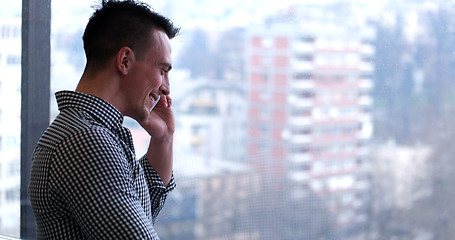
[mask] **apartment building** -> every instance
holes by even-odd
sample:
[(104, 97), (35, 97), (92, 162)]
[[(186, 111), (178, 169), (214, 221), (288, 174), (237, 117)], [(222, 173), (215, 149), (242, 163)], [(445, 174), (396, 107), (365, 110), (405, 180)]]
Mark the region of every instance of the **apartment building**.
[[(177, 78), (173, 94), (173, 104), (176, 120), (176, 131), (174, 139), (174, 175), (178, 182), (178, 187), (169, 195), (164, 209), (160, 214), (156, 227), (161, 237), (168, 239), (219, 239), (227, 236), (237, 239), (259, 239), (259, 233), (254, 230), (253, 221), (249, 213), (252, 203), (248, 200), (260, 194), (259, 175), (244, 162), (245, 156), (244, 132), (245, 118), (244, 89), (237, 84), (213, 80), (195, 80), (180, 82)], [(133, 138), (138, 135), (133, 132)]]
[(246, 105), (244, 101), (245, 96), (244, 87), (237, 83), (232, 83), (219, 80), (196, 80), (180, 82), (175, 80), (179, 86), (175, 87), (173, 91), (173, 105), (175, 110), (176, 120), (176, 140), (175, 144), (180, 147), (176, 150), (188, 154), (204, 156), (210, 166), (210, 159), (219, 159), (223, 161), (245, 163), (245, 115)]
[(20, 202), (20, 145), (21, 123), (20, 115), (21, 109), (21, 94), (20, 90), (21, 82), (21, 23), (20, 18), (0, 18), (0, 117), (0, 232), (3, 234), (19, 236)]
[(370, 159), (369, 152), (369, 141), (372, 136), (373, 129), (370, 111), (372, 100), (370, 95), (373, 85), (372, 75), (374, 68), (372, 61), (375, 51), (372, 42), (375, 37), (374, 29), (360, 19), (352, 19), (324, 13), (325, 9), (314, 9), (307, 11), (294, 9), (292, 18), (299, 21), (289, 21), (290, 17), (283, 21), (279, 18), (271, 19), (265, 25), (248, 28), (246, 40), (246, 63), (248, 115), (247, 130), (247, 160), (251, 166), (270, 176), (288, 179), (291, 190), (289, 198), (298, 201), (308, 195), (309, 191), (318, 195), (334, 218), (336, 225), (342, 231), (354, 231), (368, 221), (369, 198), (370, 183), (368, 179)]

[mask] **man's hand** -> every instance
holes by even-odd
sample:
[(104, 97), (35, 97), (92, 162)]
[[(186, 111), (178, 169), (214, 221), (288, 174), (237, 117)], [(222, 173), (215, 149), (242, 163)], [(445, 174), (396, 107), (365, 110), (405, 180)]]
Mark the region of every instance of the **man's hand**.
[(158, 103), (149, 114), (148, 118), (139, 124), (151, 135), (149, 146), (147, 153), (147, 158), (149, 163), (162, 179), (164, 185), (167, 186), (172, 178), (173, 156), (173, 136), (175, 129), (175, 121), (173, 112), (171, 107), (172, 105), (172, 101), (170, 97), (166, 95), (162, 95)]
[(161, 139), (165, 140), (173, 135), (175, 130), (175, 122), (174, 115), (172, 109), (172, 100), (169, 96), (165, 95), (161, 95), (159, 101), (155, 107), (150, 113), (148, 118), (144, 121), (139, 123), (149, 134), (152, 138), (157, 140)]

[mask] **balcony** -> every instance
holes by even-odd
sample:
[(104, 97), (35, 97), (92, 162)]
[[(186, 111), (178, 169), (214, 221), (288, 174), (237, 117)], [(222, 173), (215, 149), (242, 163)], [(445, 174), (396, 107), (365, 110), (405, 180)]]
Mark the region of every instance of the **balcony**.
[(375, 54), (376, 53), (376, 49), (371, 45), (367, 45), (365, 44), (361, 46), (360, 51), (362, 54), (371, 56)]
[(312, 122), (310, 118), (308, 117), (291, 117), (289, 121), (290, 125), (296, 127), (307, 126), (312, 124)]
[(359, 83), (359, 88), (362, 90), (369, 90), (373, 89), (374, 85), (373, 81), (370, 79), (361, 79)]
[(288, 103), (292, 106), (298, 108), (311, 108), (314, 104), (312, 99), (304, 98), (299, 97), (294, 95), (289, 95), (288, 98)]
[(309, 153), (295, 153), (297, 154), (292, 154), (290, 158), (290, 161), (294, 163), (301, 163), (308, 162), (312, 159), (311, 158)]
[(291, 83), (291, 89), (296, 90), (310, 90), (314, 88), (314, 83), (311, 81), (295, 81)]
[(313, 53), (315, 50), (314, 44), (307, 43), (301, 42), (294, 42), (292, 47), (294, 51), (294, 52), (299, 53)]
[(305, 173), (300, 171), (301, 172), (294, 171), (290, 171), (289, 174), (289, 179), (295, 182), (302, 182), (308, 180), (309, 178), (308, 174)]
[(371, 106), (373, 104), (373, 100), (372, 97), (368, 96), (361, 96), (359, 100), (359, 105), (366, 106)]
[(364, 62), (359, 65), (359, 70), (366, 73), (372, 73), (374, 70), (374, 64), (368, 62)]
[(310, 143), (311, 141), (311, 137), (307, 135), (299, 134), (301, 135), (295, 135), (290, 138), (290, 142), (294, 144), (301, 144)]
[(301, 72), (309, 72), (313, 70), (314, 70), (314, 64), (312, 62), (306, 61), (301, 61), (293, 60), (291, 63), (291, 68), (296, 71)]

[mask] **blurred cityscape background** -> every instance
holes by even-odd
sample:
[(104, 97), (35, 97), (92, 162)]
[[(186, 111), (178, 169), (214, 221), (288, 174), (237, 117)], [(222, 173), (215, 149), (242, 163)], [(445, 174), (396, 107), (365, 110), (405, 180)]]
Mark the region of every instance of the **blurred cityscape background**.
[[(175, 66), (170, 75), (177, 125), (174, 151), (177, 188), (170, 196), (155, 225), (162, 240), (189, 239), (287, 239), (455, 239), (455, 190), (452, 186), (455, 181), (455, 148), (451, 147), (455, 134), (455, 1), (422, 0), (382, 1), (291, 1), (255, 1), (164, 0), (160, 1), (145, 1), (182, 27), (181, 35), (172, 40)], [(2, 0), (0, 15), (0, 235), (19, 236), (20, 212), (20, 99), (21, 29), (20, 6), (13, 6)], [(72, 1), (52, 0), (52, 91), (75, 88), (85, 65), (81, 36), (96, 0)], [(131, 119), (125, 117), (125, 125), (131, 128), (138, 156), (145, 152), (148, 142), (147, 134)], [(52, 92), (50, 121), (58, 114)]]

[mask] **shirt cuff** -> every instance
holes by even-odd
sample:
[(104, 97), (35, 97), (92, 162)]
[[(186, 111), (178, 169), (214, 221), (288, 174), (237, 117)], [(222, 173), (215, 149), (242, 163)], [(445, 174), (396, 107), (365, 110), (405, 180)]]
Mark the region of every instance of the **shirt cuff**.
[(155, 170), (156, 169), (152, 168), (148, 162), (147, 155), (144, 155), (139, 161), (143, 167), (146, 179), (149, 184), (150, 187), (157, 188), (161, 188), (166, 194), (175, 189), (176, 185), (174, 178), (174, 174), (172, 173), (171, 179), (167, 187), (164, 184), (161, 178)]

